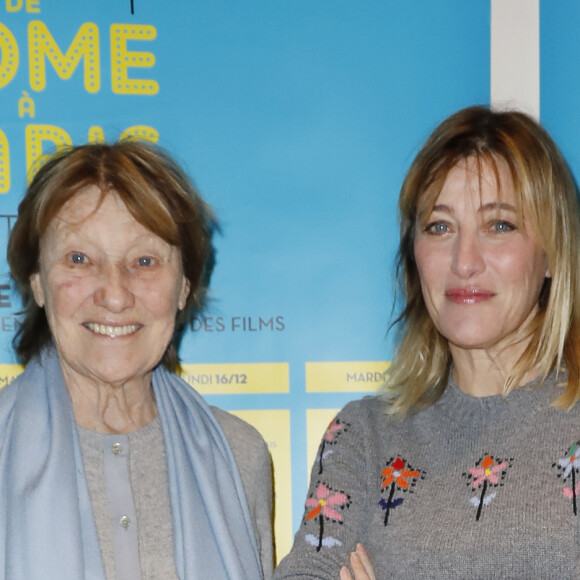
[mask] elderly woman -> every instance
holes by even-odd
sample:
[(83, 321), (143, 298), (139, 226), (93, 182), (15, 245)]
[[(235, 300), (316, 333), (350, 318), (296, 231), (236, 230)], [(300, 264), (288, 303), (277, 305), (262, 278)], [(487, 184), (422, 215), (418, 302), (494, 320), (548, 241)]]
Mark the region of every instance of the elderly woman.
[(334, 444), (323, 453), (314, 469), (304, 518), (291, 552), (278, 569), (274, 578), (344, 579), (437, 578), (577, 578), (580, 573), (579, 527), (580, 415), (580, 218), (575, 185), (565, 162), (549, 135), (532, 118), (517, 112), (494, 112), (480, 106), (458, 111), (436, 128), (413, 162), (400, 194), (401, 238), (399, 269), (406, 303), (399, 320), (403, 332), (391, 369), (388, 392), (347, 405), (330, 425)]
[(176, 323), (200, 306), (214, 218), (180, 168), (161, 151), (141, 143), (125, 142), (112, 145), (90, 145), (73, 148), (52, 158), (37, 172), (19, 208), (18, 217), (9, 241), (8, 260), (23, 297), (25, 316), (15, 340), (15, 350), (26, 367), (24, 373), (0, 393), (0, 576), (11, 580), (56, 579), (257, 579), (271, 576), (272, 561), (270, 460), (265, 444), (254, 429), (224, 411), (211, 410), (195, 391), (174, 374), (178, 361), (174, 342)]

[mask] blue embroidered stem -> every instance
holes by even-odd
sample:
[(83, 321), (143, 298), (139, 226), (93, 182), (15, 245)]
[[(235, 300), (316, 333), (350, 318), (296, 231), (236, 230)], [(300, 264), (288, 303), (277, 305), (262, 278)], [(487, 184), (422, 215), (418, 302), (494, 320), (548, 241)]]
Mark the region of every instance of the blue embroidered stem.
[(386, 508), (385, 513), (384, 525), (387, 526), (388, 522), (389, 514), (390, 509), (392, 500), (394, 496), (395, 488), (395, 482), (391, 483), (391, 487), (387, 504)]
[(476, 517), (476, 521), (479, 521), (484, 503), (484, 499), (487, 488), (487, 480), (484, 480), (483, 485), (483, 487), (477, 512)]

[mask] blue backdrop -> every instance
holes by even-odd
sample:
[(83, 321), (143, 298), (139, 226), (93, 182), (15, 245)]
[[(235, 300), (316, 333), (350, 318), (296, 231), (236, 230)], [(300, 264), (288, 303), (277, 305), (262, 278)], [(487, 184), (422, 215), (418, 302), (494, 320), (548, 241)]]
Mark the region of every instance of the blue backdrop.
[[(263, 432), (272, 449), (276, 472), (279, 557), (288, 550), (292, 529), (299, 525), (308, 475), (307, 446), (315, 446), (331, 410), (378, 386), (392, 347), (386, 335), (393, 302), (393, 264), (397, 238), (396, 199), (404, 173), (418, 147), (439, 120), (461, 107), (489, 101), (490, 8), (488, 0), (415, 0), (399, 1), (309, 0), (228, 2), (221, 0), (87, 0), (77, 3), (55, 0), (7, 0), (0, 10), (0, 191), (0, 239), (4, 241), (25, 186), (27, 165), (58, 145), (138, 135), (157, 141), (183, 163), (219, 216), (223, 232), (216, 240), (218, 254), (209, 309), (185, 335), (181, 351), (189, 381), (203, 389), (212, 404), (239, 411)], [(17, 322), (18, 300), (11, 290), (4, 260), (0, 299), (0, 352), (6, 365), (15, 362), (9, 345)], [(562, 1), (560, 10), (541, 16), (557, 29), (569, 23), (568, 9), (577, 23), (579, 7)], [(568, 34), (553, 35), (568, 53), (575, 50), (572, 24)], [(542, 86), (542, 105), (560, 99)], [(571, 98), (550, 107), (574, 109)], [(542, 58), (556, 61), (557, 46)], [(307, 381), (306, 364), (318, 372)], [(4, 366), (5, 378), (15, 369)], [(226, 394), (215, 394), (226, 383)]]

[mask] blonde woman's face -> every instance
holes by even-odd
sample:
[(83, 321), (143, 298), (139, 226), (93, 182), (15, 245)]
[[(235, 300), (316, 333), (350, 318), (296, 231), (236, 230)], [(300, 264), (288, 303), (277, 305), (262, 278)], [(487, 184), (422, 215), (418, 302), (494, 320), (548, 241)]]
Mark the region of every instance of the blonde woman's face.
[(452, 349), (503, 349), (537, 313), (539, 296), (545, 277), (549, 275), (548, 261), (537, 234), (526, 221), (519, 226), (513, 185), (507, 168), (504, 164), (498, 163), (501, 186), (501, 197), (498, 192), (496, 176), (491, 167), (483, 165), (481, 176), (474, 162), (467, 160), (461, 162), (450, 171), (430, 215), (422, 215), (417, 219), (414, 246), (414, 253), (426, 307), (437, 329), (449, 342)]

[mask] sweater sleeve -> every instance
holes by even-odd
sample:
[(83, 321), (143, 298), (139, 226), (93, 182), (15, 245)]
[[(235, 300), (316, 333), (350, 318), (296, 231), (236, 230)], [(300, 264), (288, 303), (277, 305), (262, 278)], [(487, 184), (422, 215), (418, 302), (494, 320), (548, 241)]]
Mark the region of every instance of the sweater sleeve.
[(341, 566), (347, 565), (350, 553), (354, 550), (357, 542), (365, 540), (362, 525), (367, 507), (367, 480), (364, 413), (359, 402), (348, 404), (331, 422), (324, 433), (312, 471), (302, 522), (296, 534), (291, 552), (282, 560), (274, 575), (274, 579), (338, 580)]
[(270, 455), (265, 441), (256, 429), (237, 417), (216, 407), (212, 407), (213, 412), (224, 432), (229, 443), (240, 472), (246, 496), (261, 560), (265, 580), (272, 580), (274, 553), (273, 546), (272, 515), (273, 489), (272, 484), (272, 465)]

